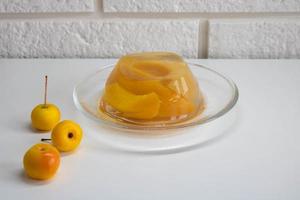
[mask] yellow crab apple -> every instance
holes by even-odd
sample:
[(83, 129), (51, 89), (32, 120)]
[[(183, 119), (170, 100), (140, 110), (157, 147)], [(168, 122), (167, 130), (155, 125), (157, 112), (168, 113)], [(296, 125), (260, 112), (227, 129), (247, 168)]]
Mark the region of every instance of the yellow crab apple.
[(83, 132), (80, 126), (76, 123), (70, 120), (64, 120), (59, 123), (53, 128), (51, 136), (52, 143), (59, 151), (66, 152), (72, 151), (76, 149), (79, 145), (81, 141), (83, 133)]
[(23, 158), (23, 164), (25, 172), (30, 178), (41, 180), (46, 180), (52, 178), (56, 173), (59, 167), (60, 163), (60, 155), (57, 149), (53, 146), (49, 144), (43, 143), (39, 143), (28, 149)]
[(32, 126), (37, 129), (43, 131), (49, 131), (59, 122), (60, 118), (60, 111), (58, 107), (53, 104), (48, 104), (47, 101), (47, 81), (48, 79), (46, 75), (45, 78), (45, 89), (44, 100), (44, 104), (40, 104), (35, 107), (32, 111), (31, 114), (31, 118)]

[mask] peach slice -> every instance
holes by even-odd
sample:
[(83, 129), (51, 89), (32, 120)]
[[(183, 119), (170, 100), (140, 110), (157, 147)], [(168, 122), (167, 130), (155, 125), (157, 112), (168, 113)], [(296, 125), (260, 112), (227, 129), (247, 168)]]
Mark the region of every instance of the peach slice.
[(167, 85), (167, 87), (179, 95), (180, 95), (189, 101), (194, 102), (194, 103), (199, 102), (200, 94), (200, 90), (198, 85), (193, 75), (190, 71), (186, 71), (188, 72), (183, 73), (183, 75), (175, 80), (174, 80)]
[(193, 101), (189, 101), (171, 89), (163, 85), (161, 81), (154, 80), (142, 81), (136, 81), (130, 80), (125, 77), (121, 75), (117, 77), (117, 79), (118, 83), (123, 86), (126, 90), (130, 91), (136, 94), (142, 95), (146, 93), (153, 93), (153, 92), (158, 95), (159, 99), (161, 100), (161, 104), (159, 112), (157, 116), (158, 117), (162, 118), (166, 118), (172, 116), (178, 116), (188, 114), (194, 111), (196, 108)]
[(170, 96), (174, 94), (174, 92), (163, 85), (160, 80), (136, 80), (130, 79), (126, 77), (120, 73), (118, 73), (115, 80), (123, 87), (131, 92), (135, 94), (140, 94), (138, 95), (147, 94), (153, 92), (160, 96)]
[[(170, 72), (174, 77), (176, 73), (170, 71), (172, 66), (165, 65), (158, 62), (141, 61), (139, 66), (137, 63), (130, 67), (126, 66), (126, 71), (129, 70), (130, 72), (130, 77), (134, 77), (135, 79), (128, 78), (121, 72), (120, 67), (116, 67), (113, 72), (112, 72), (108, 81), (108, 84), (117, 83), (125, 89), (134, 94), (139, 95), (143, 95), (151, 93), (156, 93), (161, 101), (160, 109), (157, 117), (162, 118), (166, 118), (174, 116), (186, 115), (192, 112), (196, 109), (196, 105), (194, 105), (195, 99), (199, 94), (197, 85), (193, 85), (193, 79), (187, 83), (185, 77), (192, 78), (192, 74), (184, 73), (180, 73), (185, 75), (184, 76), (175, 80), (169, 79), (160, 80), (154, 79), (148, 79), (151, 78), (160, 77), (157, 75), (166, 75)], [(150, 66), (155, 66), (154, 69), (147, 69), (152, 67)], [(188, 86), (192, 86), (192, 88), (188, 88)]]
[(158, 114), (161, 102), (157, 94), (153, 93), (153, 92), (148, 94), (142, 95), (136, 95), (130, 92), (123, 88), (117, 83), (115, 83), (106, 85), (105, 92), (103, 96), (103, 100), (115, 109), (120, 112), (125, 117), (136, 119), (152, 119)]
[(143, 53), (132, 54), (124, 56), (120, 59), (111, 73), (106, 83), (106, 90), (104, 95), (103, 102), (112, 106), (116, 110), (115, 114), (124, 117), (135, 119), (167, 120), (182, 119), (194, 114), (200, 108), (203, 103), (202, 95), (197, 82), (188, 66), (181, 57), (176, 54), (168, 52), (147, 52)]
[(167, 101), (162, 101), (161, 106), (159, 112), (157, 116), (159, 118), (166, 118), (175, 117), (192, 113), (196, 110), (196, 107), (192, 102), (188, 101), (184, 98), (180, 97), (174, 97), (172, 100), (172, 98)]

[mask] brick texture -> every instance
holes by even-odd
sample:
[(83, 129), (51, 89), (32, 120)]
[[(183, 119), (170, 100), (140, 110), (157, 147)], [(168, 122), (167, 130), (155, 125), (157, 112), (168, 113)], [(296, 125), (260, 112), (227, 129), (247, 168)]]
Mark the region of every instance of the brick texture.
[(113, 20), (105, 21), (98, 20), (68, 21), (50, 21), (0, 21), (0, 57), (19, 57), (23, 58), (40, 57), (96, 57), (118, 57), (129, 52), (148, 51), (155, 51), (159, 50), (166, 51), (174, 51), (188, 58), (197, 58), (198, 50), (198, 34), (199, 24), (197, 20), (164, 20), (160, 21), (154, 20), (138, 21), (117, 21)]
[(293, 12), (300, 11), (300, 0), (138, 0), (104, 0), (104, 11), (107, 12)]
[(90, 12), (94, 11), (94, 1), (92, 0), (0, 0), (0, 13), (25, 13), (46, 12)]
[(212, 58), (300, 58), (300, 20), (273, 20), (247, 20), (223, 21), (215, 20), (210, 22), (209, 33), (209, 57)]

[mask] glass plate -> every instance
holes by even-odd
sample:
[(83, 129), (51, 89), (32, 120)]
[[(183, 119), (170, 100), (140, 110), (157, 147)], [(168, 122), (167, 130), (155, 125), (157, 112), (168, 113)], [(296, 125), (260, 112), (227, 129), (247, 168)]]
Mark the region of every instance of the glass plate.
[[(222, 116), (230, 110), (236, 103), (238, 99), (238, 89), (233, 81), (219, 73), (213, 70), (198, 64), (188, 63), (190, 68), (198, 82), (200, 88), (204, 96), (206, 105), (205, 110), (199, 115), (191, 119), (176, 124), (156, 125), (142, 125), (125, 123), (112, 118), (98, 111), (99, 102), (106, 80), (113, 68), (114, 64), (105, 67), (89, 76), (78, 84), (74, 89), (73, 96), (74, 102), (77, 108), (89, 118), (97, 122), (90, 126), (94, 126), (93, 131), (87, 135), (92, 136), (94, 140), (125, 150), (132, 151), (162, 151), (188, 148), (212, 139), (224, 132), (223, 127), (218, 127), (219, 131), (212, 131), (212, 128), (207, 129), (211, 123), (207, 123)], [(225, 124), (229, 124), (227, 121)], [(186, 128), (181, 130), (181, 128)], [(188, 130), (188, 128), (193, 130)]]

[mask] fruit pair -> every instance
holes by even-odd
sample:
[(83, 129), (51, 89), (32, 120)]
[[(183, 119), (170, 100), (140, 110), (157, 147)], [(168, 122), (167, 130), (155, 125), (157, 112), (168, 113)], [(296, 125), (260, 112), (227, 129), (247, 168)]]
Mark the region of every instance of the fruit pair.
[(40, 180), (44, 180), (52, 178), (56, 173), (57, 169), (59, 168), (60, 162), (60, 155), (59, 151), (63, 152), (67, 152), (75, 150), (79, 145), (81, 141), (82, 137), (82, 130), (79, 125), (72, 121), (68, 120), (64, 120), (56, 125), (53, 129), (51, 135), (51, 139), (42, 139), (42, 141), (51, 140), (52, 144), (43, 143), (39, 143), (32, 146), (25, 154), (23, 158), (23, 164), (26, 174), (31, 178)]
[[(69, 120), (64, 120), (56, 125), (52, 131), (51, 136), (52, 143), (53, 145), (45, 143), (40, 143), (36, 144), (29, 149), (25, 154), (23, 160), (23, 164), (26, 174), (30, 177), (34, 179), (45, 180), (53, 177), (59, 167), (60, 163), (60, 155), (59, 151), (66, 152), (71, 151), (77, 148), (80, 143), (82, 136), (82, 130), (78, 124)], [(49, 139), (42, 139), (42, 141), (47, 140), (51, 140)]]
[[(53, 104), (49, 104), (45, 103), (46, 104), (41, 104), (35, 107), (32, 112), (31, 115), (32, 126), (38, 130), (44, 131), (48, 131), (52, 130), (51, 139), (54, 146), (60, 151), (66, 152), (74, 150), (79, 144), (81, 140), (82, 135), (82, 131), (79, 125), (74, 122), (70, 120), (65, 120), (59, 123), (60, 117), (60, 112), (57, 106)], [(48, 140), (47, 138), (43, 140)]]
[[(80, 142), (82, 137), (82, 131), (79, 125), (74, 122), (70, 120), (65, 120), (59, 123), (60, 119), (60, 111), (58, 107), (53, 104), (47, 104), (47, 96), (48, 76), (45, 76), (44, 103), (38, 105), (32, 110), (31, 115), (32, 126), (36, 129), (42, 131), (48, 131), (52, 130), (51, 139), (54, 146), (60, 151), (66, 152), (76, 149)], [(43, 140), (49, 140), (48, 138)]]

